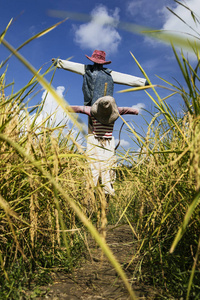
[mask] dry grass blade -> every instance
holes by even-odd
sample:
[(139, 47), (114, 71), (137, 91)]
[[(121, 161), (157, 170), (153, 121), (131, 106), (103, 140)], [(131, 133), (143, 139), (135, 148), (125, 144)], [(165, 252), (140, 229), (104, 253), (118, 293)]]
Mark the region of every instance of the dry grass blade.
[(193, 280), (195, 275), (195, 271), (198, 261), (199, 254), (200, 250), (200, 237), (199, 240), (197, 248), (196, 254), (194, 258), (194, 263), (192, 267), (191, 273), (188, 285), (187, 295), (186, 300), (189, 300), (190, 298), (190, 294), (192, 286)]
[(132, 92), (137, 91), (144, 90), (152, 88), (157, 86), (159, 85), (148, 85), (150, 86), (145, 86), (141, 87), (131, 88), (123, 90), (118, 91), (117, 93), (119, 93)]
[[(0, 36), (3, 40), (5, 36), (5, 34), (6, 34), (8, 29), (12, 23), (13, 19), (11, 19), (8, 24), (6, 28)], [(2, 65), (1, 66), (2, 68)]]
[(185, 231), (193, 213), (198, 205), (199, 205), (200, 201), (200, 192), (199, 192), (192, 202), (188, 209), (186, 214), (185, 215), (183, 222), (177, 233), (172, 245), (170, 249), (170, 253), (173, 253), (178, 243), (181, 239)]
[(7, 273), (4, 267), (4, 264), (1, 251), (0, 249), (0, 259), (1, 267), (4, 273), (6, 279), (9, 283), (9, 278)]
[[(63, 20), (44, 30), (39, 33), (38, 33), (30, 38), (30, 39), (27, 40), (21, 45), (15, 50), (18, 51), (28, 44), (34, 40), (34, 39), (39, 38), (44, 35), (51, 31), (60, 25), (67, 20), (67, 18)], [(14, 54), (12, 53), (7, 57), (8, 58), (3, 61), (5, 62), (3, 62), (1, 67), (3, 67), (12, 56)], [(1, 37), (4, 39), (5, 34)], [(7, 29), (6, 30), (7, 32)]]
[(29, 224), (27, 222), (20, 218), (20, 216), (12, 209), (11, 208), (8, 202), (0, 195), (0, 207), (5, 211), (6, 215), (9, 215), (20, 221), (25, 224), (29, 226)]

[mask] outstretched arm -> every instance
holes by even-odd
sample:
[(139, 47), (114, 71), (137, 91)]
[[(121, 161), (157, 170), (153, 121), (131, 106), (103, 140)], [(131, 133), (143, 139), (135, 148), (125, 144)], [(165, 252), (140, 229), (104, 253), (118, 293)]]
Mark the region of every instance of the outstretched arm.
[[(127, 74), (114, 71), (111, 72), (111, 73), (114, 83), (127, 85), (132, 86), (143, 86), (148, 85), (148, 83), (146, 79)], [(56, 66), (59, 68), (61, 68), (78, 74), (83, 75), (85, 74), (85, 65), (80, 63), (77, 63), (66, 60), (59, 59), (56, 61), (57, 60), (53, 58), (52, 60), (53, 62), (55, 61), (57, 62)]]
[(85, 65), (83, 64), (72, 62), (67, 60), (63, 60), (59, 59), (56, 61), (57, 60), (53, 58), (52, 61), (54, 62), (55, 60), (57, 64), (55, 65), (59, 68), (61, 68), (78, 74), (83, 75), (85, 74)]
[(122, 73), (114, 71), (113, 72), (112, 70), (111, 75), (113, 79), (114, 83), (127, 85), (132, 86), (143, 86), (148, 85), (148, 83), (146, 79)]
[(139, 111), (137, 109), (129, 107), (118, 107), (119, 113), (121, 115), (127, 114), (131, 114), (138, 115)]
[(74, 111), (76, 113), (81, 113), (85, 114), (89, 116), (91, 116), (90, 111), (91, 111), (91, 107), (87, 106), (70, 106)]
[[(76, 114), (77, 113), (81, 113), (85, 114), (89, 116), (91, 116), (91, 107), (89, 106), (70, 106)], [(139, 111), (137, 109), (129, 107), (118, 107), (118, 110), (120, 115), (129, 114), (138, 115)]]

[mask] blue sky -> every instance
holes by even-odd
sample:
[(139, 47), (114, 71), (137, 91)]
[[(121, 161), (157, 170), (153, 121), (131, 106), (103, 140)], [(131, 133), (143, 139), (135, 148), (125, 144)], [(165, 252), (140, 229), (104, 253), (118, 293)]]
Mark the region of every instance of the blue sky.
[[(142, 77), (144, 77), (130, 54), (132, 52), (144, 69), (153, 84), (163, 84), (157, 75), (173, 83), (175, 78), (181, 82), (182, 80), (179, 69), (172, 52), (171, 47), (161, 43), (123, 29), (123, 23), (131, 23), (146, 27), (157, 29), (175, 30), (183, 32), (190, 30), (177, 18), (167, 10), (167, 6), (179, 14), (193, 26), (192, 19), (187, 10), (171, 0), (123, 0), (100, 1), (76, 0), (17, 0), (1, 1), (0, 21), (1, 33), (5, 28), (12, 17), (15, 21), (6, 34), (5, 39), (15, 48), (35, 34), (53, 25), (68, 16), (72, 17), (52, 31), (24, 47), (20, 52), (37, 70), (44, 64), (43, 70), (50, 66), (52, 57), (65, 59), (72, 57), (72, 61), (86, 64), (90, 63), (84, 54), (91, 56), (94, 49), (106, 50), (107, 59), (112, 61), (110, 68), (116, 71)], [(83, 105), (82, 84), (82, 76), (63, 70), (57, 70), (52, 84), (66, 100), (71, 105)], [(139, 105), (150, 111), (154, 111), (152, 102), (144, 91), (124, 94), (120, 94), (116, 92), (128, 87), (116, 84), (114, 96), (118, 106), (128, 106)], [(6, 79), (7, 84), (15, 80), (14, 91), (16, 92), (28, 82), (32, 74), (13, 56), (7, 63), (8, 67)], [(150, 120), (149, 114), (141, 111), (140, 116), (125, 116), (126, 120), (135, 122), (141, 128), (145, 128), (144, 118)], [(181, 99), (175, 96), (167, 101), (176, 111), (180, 111)], [(182, 1), (195, 11), (199, 10), (199, 0)], [(4, 61), (10, 53), (0, 44), (0, 62)], [(42, 101), (44, 90), (40, 91), (35, 98), (31, 100), (31, 106)], [(122, 143), (128, 148), (131, 144), (131, 140), (123, 129)], [(116, 121), (114, 135), (117, 139), (119, 129), (121, 125), (121, 120)], [(170, 92), (156, 88), (161, 97), (165, 97)], [(51, 106), (54, 100), (49, 96), (47, 108)], [(50, 80), (52, 73), (45, 77)], [(101, 23), (97, 22), (100, 17)], [(5, 71), (6, 65), (1, 72)], [(87, 118), (81, 117), (83, 121)]]

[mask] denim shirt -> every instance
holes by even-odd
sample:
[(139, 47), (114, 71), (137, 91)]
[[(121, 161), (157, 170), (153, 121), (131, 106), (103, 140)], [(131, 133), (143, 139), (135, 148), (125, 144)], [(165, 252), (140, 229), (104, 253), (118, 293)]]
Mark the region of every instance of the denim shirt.
[(86, 65), (85, 68), (85, 73), (83, 77), (83, 84), (82, 89), (84, 96), (84, 105), (92, 106), (96, 101), (100, 97), (104, 96), (105, 83), (107, 83), (107, 90), (106, 95), (113, 96), (114, 84), (111, 74), (112, 70), (105, 68), (104, 69), (102, 65), (93, 64), (95, 65)]

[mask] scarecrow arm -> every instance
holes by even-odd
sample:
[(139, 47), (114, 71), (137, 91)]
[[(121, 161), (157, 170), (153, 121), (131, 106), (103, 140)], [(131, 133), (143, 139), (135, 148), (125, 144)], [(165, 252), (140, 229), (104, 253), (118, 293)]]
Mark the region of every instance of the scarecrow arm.
[[(81, 113), (85, 114), (89, 116), (91, 116), (91, 107), (89, 106), (70, 106), (70, 108), (72, 108), (75, 114), (76, 113)], [(138, 115), (139, 111), (137, 109), (129, 107), (118, 107), (119, 114), (122, 115), (127, 114), (131, 114)]]
[(133, 86), (143, 86), (148, 85), (148, 83), (146, 79), (122, 73), (114, 71), (113, 72), (112, 70), (111, 75), (113, 79), (114, 83), (126, 85)]
[(121, 115), (127, 114), (131, 114), (138, 115), (139, 111), (137, 109), (129, 107), (118, 107), (119, 113)]
[[(143, 86), (148, 85), (148, 83), (146, 79), (127, 74), (114, 71), (110, 72), (114, 82), (114, 83), (132, 86)], [(85, 65), (80, 63), (77, 63), (66, 60), (58, 59), (57, 62), (56, 66), (59, 68), (61, 68), (78, 74), (83, 75), (85, 74)], [(51, 59), (54, 61), (55, 61), (55, 59)]]
[(74, 111), (76, 113), (81, 113), (85, 114), (89, 116), (91, 116), (90, 111), (91, 111), (91, 107), (87, 106), (70, 106)]
[(57, 61), (57, 65), (55, 65), (59, 68), (61, 68), (78, 74), (83, 75), (85, 74), (85, 65), (83, 64), (72, 62), (71, 61), (58, 59)]

